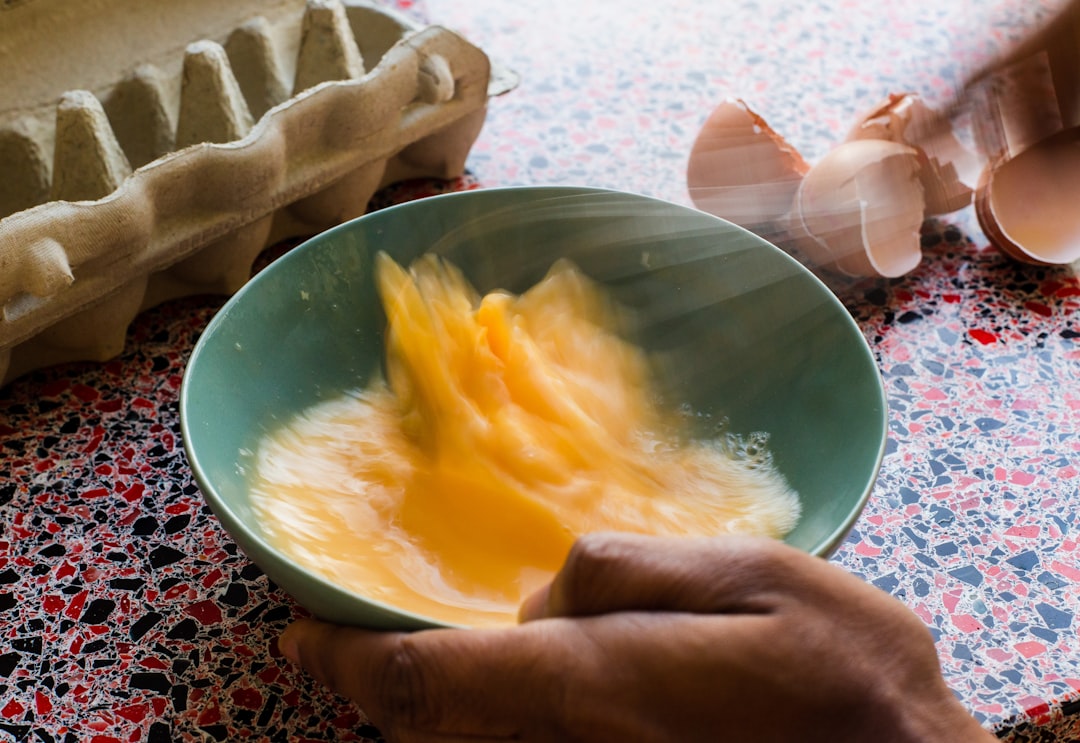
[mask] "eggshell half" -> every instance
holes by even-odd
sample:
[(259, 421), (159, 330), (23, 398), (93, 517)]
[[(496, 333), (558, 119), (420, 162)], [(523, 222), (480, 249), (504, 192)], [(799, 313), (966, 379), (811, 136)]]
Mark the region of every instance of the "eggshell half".
[(1080, 191), (1080, 127), (1064, 130), (985, 170), (975, 201), (977, 218), (990, 242), (1014, 259), (1035, 264), (1068, 264), (1080, 259), (1080, 209), (1077, 204)]
[(687, 181), (690, 197), (697, 208), (753, 230), (767, 229), (790, 211), (795, 193), (809, 166), (799, 153), (769, 126), (741, 100), (732, 99), (722, 102), (707, 118), (692, 147), (687, 168)]
[(923, 188), (919, 179), (920, 160), (916, 149), (895, 142), (869, 139), (845, 142), (834, 148), (809, 170), (797, 191), (794, 208), (789, 220), (789, 228), (797, 245), (812, 263), (855, 277), (872, 276), (898, 277), (914, 269), (921, 261), (920, 228), (924, 220)]
[(981, 167), (980, 159), (959, 141), (947, 120), (939, 116), (916, 95), (911, 93), (893, 94), (862, 117), (847, 135), (846, 141), (870, 139), (885, 140), (904, 144), (915, 149), (920, 157), (919, 177), (924, 189), (925, 211), (927, 215), (938, 215), (958, 210), (970, 204)]

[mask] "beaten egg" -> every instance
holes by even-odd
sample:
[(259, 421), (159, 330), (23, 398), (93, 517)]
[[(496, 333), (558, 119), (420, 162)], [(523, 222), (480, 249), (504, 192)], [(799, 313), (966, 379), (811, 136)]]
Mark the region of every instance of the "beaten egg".
[(692, 536), (745, 533), (782, 537), (799, 517), (799, 499), (762, 450), (753, 457), (727, 439), (701, 438), (690, 414), (660, 401), (648, 356), (621, 335), (623, 315), (600, 288), (570, 264), (560, 261), (541, 282), (519, 296), (498, 290), (481, 297), (454, 266), (436, 256), (424, 256), (405, 270), (384, 254), (376, 260), (378, 290), (387, 318), (385, 373), (362, 390), (318, 405), (265, 438), (259, 449), (252, 484), (252, 504), (266, 535), (299, 563), (347, 589), (442, 623), (477, 626), (513, 623), (520, 601), (553, 577), (579, 534), (601, 530)]

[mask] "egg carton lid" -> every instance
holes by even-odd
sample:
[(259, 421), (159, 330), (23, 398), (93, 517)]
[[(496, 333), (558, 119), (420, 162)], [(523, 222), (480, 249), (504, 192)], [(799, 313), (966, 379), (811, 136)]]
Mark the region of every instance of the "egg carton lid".
[[(143, 3), (136, 0), (6, 0), (0, 3), (0, 58), (5, 59), (5, 75), (0, 77), (0, 164), (10, 176), (0, 185), (0, 383), (50, 362), (116, 355), (115, 343), (57, 352), (39, 349), (42, 332), (121, 292), (139, 297), (122, 303), (140, 309), (184, 291), (153, 297), (139, 283), (234, 233), (255, 232), (260, 246), (284, 236), (269, 221), (365, 165), (376, 174), (362, 186), (374, 188), (403, 177), (459, 175), (490, 96), (507, 92), (518, 83), (515, 75), (456, 34), (364, 0), (188, 0), (176, 3)], [(412, 146), (424, 154), (406, 167), (386, 165)], [(105, 331), (125, 331), (133, 312)], [(438, 149), (459, 151), (439, 161)], [(124, 116), (134, 105), (142, 116)]]

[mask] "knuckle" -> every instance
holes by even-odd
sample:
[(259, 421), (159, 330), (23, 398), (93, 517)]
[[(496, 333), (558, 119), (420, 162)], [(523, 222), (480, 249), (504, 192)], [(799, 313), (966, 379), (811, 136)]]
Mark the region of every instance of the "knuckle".
[(430, 730), (437, 729), (441, 721), (439, 708), (429, 691), (439, 687), (436, 670), (429, 657), (411, 635), (401, 635), (396, 640), (388, 653), (376, 686), (376, 708), (381, 718), (380, 723), (391, 729), (407, 729)]
[(574, 605), (589, 597), (598, 583), (603, 584), (605, 576), (623, 568), (629, 552), (626, 536), (608, 533), (589, 533), (578, 538), (573, 545), (560, 572), (560, 588), (564, 599)]

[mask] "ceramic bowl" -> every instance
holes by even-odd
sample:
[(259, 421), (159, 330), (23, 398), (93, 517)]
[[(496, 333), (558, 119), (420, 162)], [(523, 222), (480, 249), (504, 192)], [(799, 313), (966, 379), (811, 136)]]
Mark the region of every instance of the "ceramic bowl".
[(673, 361), (675, 393), (700, 412), (727, 419), (729, 432), (767, 432), (775, 465), (802, 497), (803, 515), (785, 541), (813, 554), (826, 556), (841, 542), (859, 514), (875, 482), (886, 440), (885, 400), (878, 370), (863, 336), (845, 308), (820, 281), (782, 251), (744, 229), (700, 211), (643, 196), (604, 190), (562, 187), (523, 187), (472, 191), (429, 198), (374, 212), (318, 235), (270, 265), (233, 296), (209, 324), (192, 353), (183, 381), (180, 411), (184, 443), (193, 473), (210, 507), (242, 549), (274, 581), (315, 614), (339, 622), (381, 628), (415, 628), (440, 624), (340, 588), (294, 562), (268, 542), (252, 513), (246, 476), (260, 437), (308, 407), (365, 385), (382, 363), (385, 319), (373, 284), (373, 259), (382, 250), (404, 265), (428, 250), (450, 258), (480, 290), (523, 291), (540, 279), (556, 258), (569, 258), (643, 318), (638, 344)]

